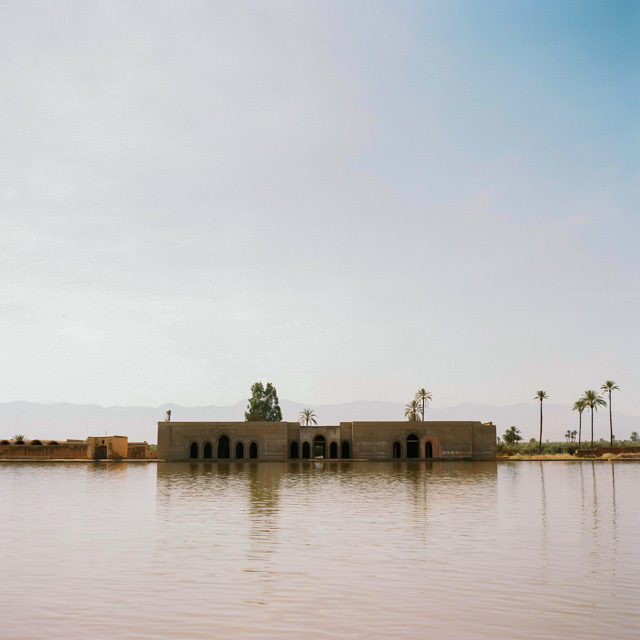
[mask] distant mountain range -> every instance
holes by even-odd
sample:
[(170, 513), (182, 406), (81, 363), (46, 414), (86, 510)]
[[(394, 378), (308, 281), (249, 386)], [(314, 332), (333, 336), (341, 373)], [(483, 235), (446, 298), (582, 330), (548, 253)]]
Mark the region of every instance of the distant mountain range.
[[(131, 441), (145, 440), (154, 444), (157, 439), (157, 422), (163, 420), (166, 411), (171, 409), (173, 421), (242, 421), (247, 400), (229, 406), (185, 407), (169, 403), (156, 407), (79, 405), (68, 403), (43, 404), (21, 401), (0, 404), (0, 438), (8, 438), (17, 433), (25, 434), (29, 438), (51, 439), (84, 438), (89, 435), (127, 435)], [(426, 420), (479, 420), (496, 424), (499, 436), (511, 425), (517, 426), (527, 440), (538, 435), (539, 423), (538, 405), (534, 402), (502, 406), (495, 406), (470, 403), (444, 408), (428, 408)], [(373, 401), (356, 401), (346, 403), (313, 405), (320, 424), (337, 425), (341, 421), (374, 420), (404, 420), (404, 403)], [(566, 429), (577, 429), (579, 415), (566, 405), (544, 403), (544, 439), (563, 440)], [(632, 431), (640, 431), (640, 417), (613, 412), (614, 435), (621, 439), (628, 438)], [(608, 410), (602, 410), (595, 415), (595, 439), (609, 437)], [(296, 421), (300, 410), (307, 405), (283, 399), (280, 403), (285, 421)], [(583, 438), (587, 438), (590, 427), (589, 413), (583, 413)]]

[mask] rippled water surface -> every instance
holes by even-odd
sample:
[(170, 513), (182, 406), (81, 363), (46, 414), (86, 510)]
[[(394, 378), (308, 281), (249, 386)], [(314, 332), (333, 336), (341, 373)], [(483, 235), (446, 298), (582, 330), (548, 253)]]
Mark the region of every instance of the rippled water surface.
[(457, 463), (389, 463), (309, 462), (301, 463), (210, 464), (0, 463), (0, 565), (1, 639), (54, 638), (396, 638), (639, 638), (640, 630), (640, 463), (581, 462)]

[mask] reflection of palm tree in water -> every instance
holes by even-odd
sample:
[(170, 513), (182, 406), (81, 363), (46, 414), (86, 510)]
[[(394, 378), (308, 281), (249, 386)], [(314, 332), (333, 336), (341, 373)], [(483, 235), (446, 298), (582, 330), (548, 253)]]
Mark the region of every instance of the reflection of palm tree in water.
[(541, 520), (542, 524), (541, 541), (541, 547), (542, 545), (541, 553), (544, 557), (543, 574), (543, 579), (544, 581), (547, 568), (548, 554), (548, 533), (547, 528), (548, 524), (547, 511), (547, 503), (544, 470), (544, 462), (540, 461), (539, 464), (540, 468), (541, 488)]

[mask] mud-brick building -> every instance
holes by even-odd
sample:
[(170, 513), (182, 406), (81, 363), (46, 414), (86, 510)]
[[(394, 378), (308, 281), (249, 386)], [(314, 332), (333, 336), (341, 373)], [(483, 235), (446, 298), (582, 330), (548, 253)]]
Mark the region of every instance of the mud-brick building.
[(274, 461), (321, 458), (367, 460), (416, 459), (456, 460), (464, 459), (479, 460), (496, 458), (496, 429), (494, 424), (469, 421), (453, 422), (342, 422), (337, 426), (302, 426), (297, 422), (158, 422), (158, 459), (170, 461), (197, 460), (251, 460)]
[(129, 442), (126, 436), (98, 436), (89, 437), (85, 440), (48, 440), (36, 439), (16, 441), (4, 439), (0, 440), (0, 460), (115, 460), (152, 459), (156, 458), (156, 452), (151, 450), (147, 442)]

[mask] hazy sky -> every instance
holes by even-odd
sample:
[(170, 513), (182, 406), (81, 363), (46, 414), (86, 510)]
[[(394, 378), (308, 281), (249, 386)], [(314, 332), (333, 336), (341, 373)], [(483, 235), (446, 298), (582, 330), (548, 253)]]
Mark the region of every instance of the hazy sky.
[(0, 18), (0, 399), (109, 404), (228, 404), (246, 397), (254, 380), (274, 381), (280, 396), (309, 404), (368, 399), (408, 401), (419, 386), (432, 389), (437, 407), (470, 401), (505, 404), (532, 400), (535, 390), (546, 389), (552, 402), (573, 402), (581, 392), (613, 377), (621, 386), (614, 408), (637, 414), (640, 385), (640, 2), (609, 1), (269, 2), (2, 1)]

